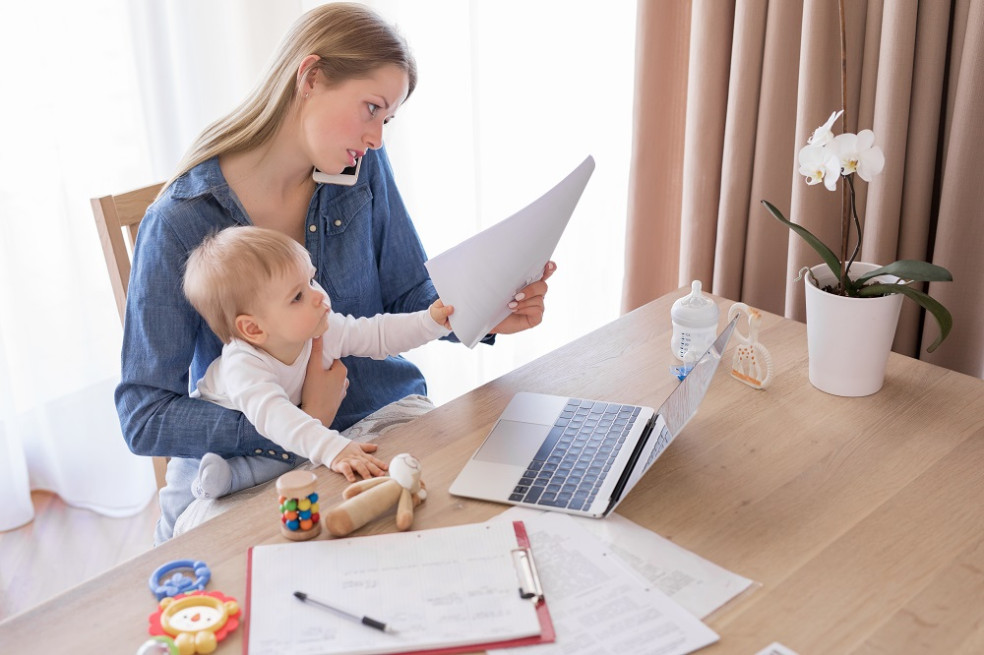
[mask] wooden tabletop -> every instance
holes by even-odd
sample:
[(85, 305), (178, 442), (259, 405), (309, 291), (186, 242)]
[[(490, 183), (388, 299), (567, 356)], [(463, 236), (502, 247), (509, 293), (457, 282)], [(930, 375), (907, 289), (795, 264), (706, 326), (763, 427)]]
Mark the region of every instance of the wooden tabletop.
[[(758, 392), (729, 376), (733, 340), (700, 411), (620, 506), (618, 512), (697, 554), (760, 584), (713, 615), (708, 623), (722, 638), (700, 653), (754, 653), (776, 641), (804, 655), (827, 653), (982, 653), (984, 645), (984, 381), (895, 354), (890, 359), (884, 388), (864, 399), (828, 396), (809, 385), (805, 325), (765, 313), (759, 340), (770, 350), (776, 371), (771, 388)], [(488, 520), (506, 506), (449, 496), (448, 487), (514, 393), (523, 390), (658, 406), (677, 382), (671, 373), (669, 308), (682, 289), (649, 304), (584, 337), (440, 407), (380, 440), (382, 459), (407, 450), (421, 459), (429, 497), (415, 512), (414, 530)], [(247, 547), (281, 541), (274, 490), (185, 534), (0, 625), (0, 649), (5, 653), (133, 653), (147, 637), (147, 622), (157, 605), (146, 584), (151, 572), (166, 561), (192, 558), (206, 561), (213, 571), (209, 588), (244, 601)], [(324, 507), (335, 503), (345, 485), (341, 476), (319, 468), (318, 490)], [(392, 514), (361, 529), (358, 535), (395, 531)], [(241, 653), (242, 629), (237, 629), (216, 652)], [(718, 298), (723, 321), (731, 301)]]

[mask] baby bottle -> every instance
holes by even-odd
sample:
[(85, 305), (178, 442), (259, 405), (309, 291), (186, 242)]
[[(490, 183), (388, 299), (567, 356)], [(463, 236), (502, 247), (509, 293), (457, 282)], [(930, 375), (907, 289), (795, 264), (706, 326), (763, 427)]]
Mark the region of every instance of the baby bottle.
[(711, 346), (717, 335), (719, 312), (717, 304), (711, 299), (702, 294), (700, 281), (696, 280), (692, 282), (692, 290), (690, 294), (675, 301), (671, 310), (672, 331), (671, 346), (674, 356), (685, 363), (693, 363)]

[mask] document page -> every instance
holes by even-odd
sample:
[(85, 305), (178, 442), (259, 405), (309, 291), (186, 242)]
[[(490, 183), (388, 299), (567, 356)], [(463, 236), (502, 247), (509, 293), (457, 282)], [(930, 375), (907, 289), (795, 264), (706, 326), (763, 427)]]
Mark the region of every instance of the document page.
[(581, 520), (565, 514), (512, 508), (491, 521), (524, 520), (533, 548), (537, 567), (556, 631), (555, 643), (500, 651), (509, 655), (592, 655), (649, 652), (664, 655), (684, 655), (716, 642), (719, 636), (661, 591), (626, 566), (601, 540), (594, 537), (580, 525)]
[(614, 512), (604, 519), (574, 518), (577, 523), (599, 538), (632, 568), (695, 616), (705, 618), (754, 584), (752, 580), (731, 572), (691, 552)]
[(472, 348), (511, 312), (507, 306), (518, 291), (528, 284), (541, 278), (544, 267), (553, 253), (595, 166), (593, 158), (589, 156), (572, 173), (541, 197), (520, 211), (426, 262), (426, 267), (442, 301), (455, 307), (450, 322), (454, 333), (462, 343)]

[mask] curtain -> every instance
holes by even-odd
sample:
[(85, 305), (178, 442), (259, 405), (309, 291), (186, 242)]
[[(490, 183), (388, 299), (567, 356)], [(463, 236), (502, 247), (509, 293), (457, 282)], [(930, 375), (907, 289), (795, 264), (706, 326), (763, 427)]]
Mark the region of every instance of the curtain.
[(43, 3), (21, 3), (5, 10), (0, 26), (0, 75), (8, 91), (3, 104), (0, 184), (0, 531), (14, 528), (33, 519), (30, 489), (45, 489), (59, 494), (68, 504), (116, 516), (139, 512), (154, 495), (151, 460), (131, 455), (122, 439), (112, 395), (118, 376), (121, 332), (88, 198), (140, 185), (148, 176), (147, 155), (128, 37), (127, 13), (124, 0), (95, 0), (85, 3), (57, 0)]
[[(805, 315), (802, 283), (793, 282), (800, 267), (820, 261), (807, 244), (767, 214), (759, 201), (767, 199), (830, 245), (839, 243), (841, 195), (805, 185), (795, 158), (811, 132), (841, 105), (839, 16), (837, 0), (774, 1), (754, 0), (676, 2), (669, 0), (639, 2), (634, 145), (630, 183), (623, 312), (699, 278), (714, 293), (801, 321)], [(984, 91), (984, 0), (961, 0), (915, 3), (850, 0), (846, 3), (847, 132), (872, 129), (887, 159), (884, 171), (869, 184), (857, 181), (859, 212), (865, 227), (860, 260), (886, 264), (897, 259), (927, 260), (950, 269), (954, 282), (929, 284), (928, 291), (952, 312), (955, 324), (949, 338), (932, 354), (924, 352), (939, 330), (914, 303), (904, 302), (894, 350), (977, 377), (984, 377), (984, 276), (976, 255), (984, 248), (984, 233), (976, 228), (984, 198), (979, 172), (984, 166), (984, 128), (979, 107)], [(654, 246), (666, 257), (654, 263)]]

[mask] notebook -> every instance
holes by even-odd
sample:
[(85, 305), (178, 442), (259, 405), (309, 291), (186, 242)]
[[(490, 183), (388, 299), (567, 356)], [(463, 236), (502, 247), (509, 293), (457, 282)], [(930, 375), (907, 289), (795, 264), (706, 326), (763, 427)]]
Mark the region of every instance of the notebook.
[[(358, 537), (270, 544), (253, 547), (248, 552), (243, 655), (296, 655), (302, 653), (360, 655), (391, 653), (458, 653), (554, 642), (555, 633), (523, 521), (504, 521)], [(386, 631), (368, 627), (355, 618), (364, 614), (386, 625)], [(297, 600), (295, 591), (307, 594), (308, 602)]]
[(482, 444), (468, 461), (451, 486), (450, 494), (597, 518), (608, 516), (637, 483), (693, 416), (705, 396), (737, 320), (737, 316), (723, 330), (686, 376), (658, 409), (612, 402), (521, 392), (513, 397)]

